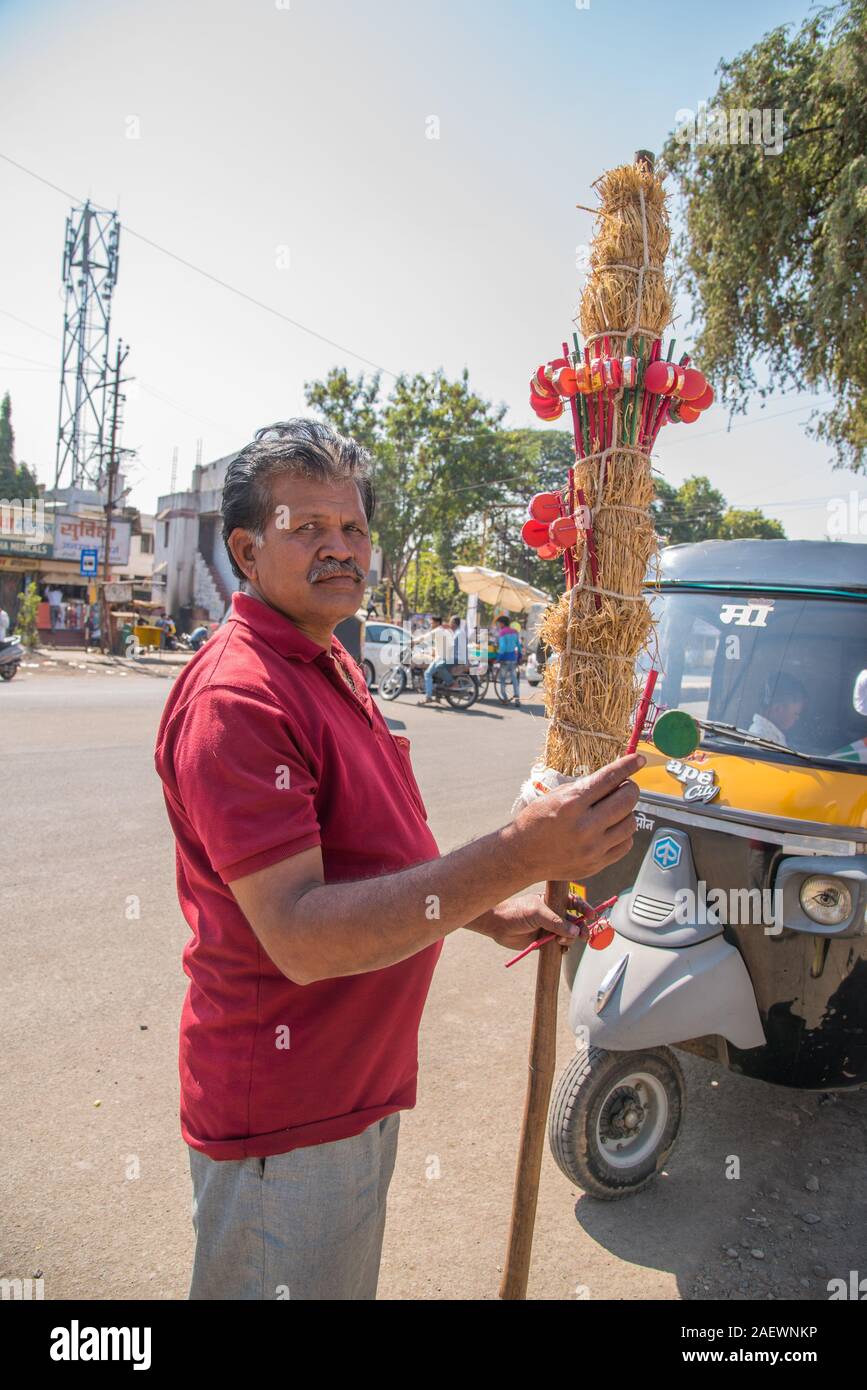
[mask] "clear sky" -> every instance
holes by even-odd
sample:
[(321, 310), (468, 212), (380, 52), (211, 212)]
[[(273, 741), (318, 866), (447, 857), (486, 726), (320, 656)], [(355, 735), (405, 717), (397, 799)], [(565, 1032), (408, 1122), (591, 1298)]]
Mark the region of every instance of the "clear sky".
[[(804, 18), (804, 0), (717, 0), (699, 5), (626, 0), (459, 0), (91, 0), (0, 0), (0, 151), (75, 197), (118, 208), (124, 225), (112, 327), (132, 348), (123, 443), (138, 448), (131, 501), (148, 511), (169, 485), (173, 447), (179, 447), (178, 485), (188, 482), (199, 437), (205, 462), (243, 444), (257, 426), (303, 411), (302, 383), (339, 364), (364, 367), (348, 350), (392, 372), (468, 369), (475, 389), (508, 407), (510, 424), (534, 424), (526, 384), (535, 364), (557, 352), (577, 306), (576, 248), (590, 239), (591, 219), (574, 204), (592, 202), (591, 183), (607, 166), (628, 160), (638, 146), (660, 150), (677, 112), (713, 95), (717, 62), (746, 48), (774, 25)], [(19, 456), (53, 482), (62, 320), (61, 255), (69, 199), (0, 159), (2, 282), (0, 301), (0, 390), (11, 390)], [(671, 483), (702, 472), (737, 506), (761, 506), (797, 538), (825, 535), (828, 497), (845, 496), (860, 483), (855, 475), (830, 469), (826, 449), (803, 434), (811, 397), (777, 396), (726, 431), (727, 415), (716, 407), (695, 425), (670, 427), (661, 438), (658, 463)], [(340, 345), (336, 348), (221, 288), (134, 236), (135, 232)], [(691, 347), (686, 302), (676, 332), (679, 351)]]

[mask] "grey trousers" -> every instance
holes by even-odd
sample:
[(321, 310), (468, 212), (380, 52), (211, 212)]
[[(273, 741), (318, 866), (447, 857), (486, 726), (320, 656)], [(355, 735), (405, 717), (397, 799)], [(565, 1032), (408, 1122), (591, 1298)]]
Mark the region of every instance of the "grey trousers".
[(400, 1116), (396, 1111), (352, 1138), (299, 1149), (272, 1157), (216, 1161), (189, 1147), (196, 1247), (189, 1300), (373, 1300), (376, 1296), (388, 1190), (395, 1162)]

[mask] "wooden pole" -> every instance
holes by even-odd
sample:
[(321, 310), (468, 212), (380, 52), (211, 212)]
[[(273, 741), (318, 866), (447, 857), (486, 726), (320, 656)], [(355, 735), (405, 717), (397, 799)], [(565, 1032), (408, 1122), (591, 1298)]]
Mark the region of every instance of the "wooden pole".
[[(556, 1063), (557, 1000), (563, 950), (557, 942), (550, 942), (538, 951), (535, 999), (528, 1066), (529, 1071), (516, 1172), (510, 1228), (503, 1275), (500, 1287), (500, 1299), (521, 1300), (526, 1297), (548, 1110)], [(564, 916), (568, 895), (568, 883), (550, 882), (546, 886), (545, 901), (559, 915)]]

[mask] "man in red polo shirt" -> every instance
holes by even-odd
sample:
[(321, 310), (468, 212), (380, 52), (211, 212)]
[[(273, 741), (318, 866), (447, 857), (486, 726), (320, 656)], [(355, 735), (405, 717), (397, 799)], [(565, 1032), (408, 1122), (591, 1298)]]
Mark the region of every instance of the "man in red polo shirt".
[(179, 900), (192, 934), (183, 954), (189, 982), (180, 1034), (181, 1126), (190, 1156), (197, 1241), (191, 1299), (362, 1299), (375, 1297), (389, 1181), (394, 1163), (400, 1111), (416, 1104), (418, 1026), (443, 937), (465, 927), (516, 950), (550, 929), (568, 939), (573, 931), (536, 896), (510, 898), (533, 882), (592, 874), (630, 849), (638, 788), (626, 780), (644, 761), (635, 756), (531, 805), (504, 828), (440, 858), (410, 762), (407, 740), (391, 735), (356, 665), (333, 635), (336, 624), (359, 608), (369, 565), (373, 494), (364, 450), (320, 423), (297, 420), (265, 429), (229, 465), (223, 493), (223, 533), (234, 572), (243, 582), (228, 622), (195, 656), (173, 687), (159, 729), (155, 759), (175, 837)]

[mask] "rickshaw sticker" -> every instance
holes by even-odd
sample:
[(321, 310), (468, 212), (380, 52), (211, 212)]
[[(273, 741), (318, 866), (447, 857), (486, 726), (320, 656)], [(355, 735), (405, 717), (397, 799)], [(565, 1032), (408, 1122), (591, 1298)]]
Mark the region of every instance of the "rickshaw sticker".
[(671, 760), (666, 765), (666, 771), (676, 777), (684, 786), (684, 801), (710, 802), (719, 794), (720, 788), (713, 769), (701, 770), (679, 760)]
[(728, 625), (759, 627), (766, 627), (768, 617), (773, 611), (774, 606), (773, 601), (737, 603), (726, 602), (721, 607), (719, 617), (721, 623)]

